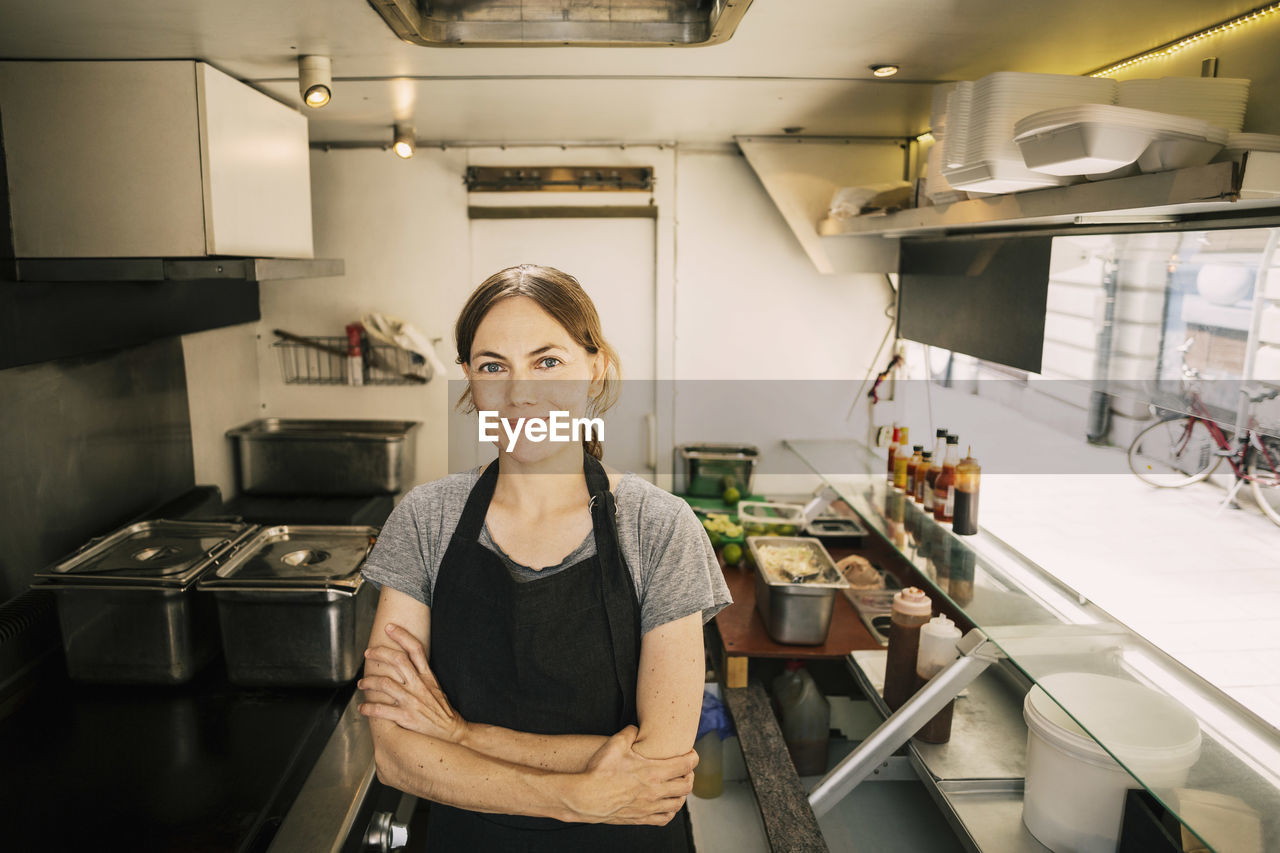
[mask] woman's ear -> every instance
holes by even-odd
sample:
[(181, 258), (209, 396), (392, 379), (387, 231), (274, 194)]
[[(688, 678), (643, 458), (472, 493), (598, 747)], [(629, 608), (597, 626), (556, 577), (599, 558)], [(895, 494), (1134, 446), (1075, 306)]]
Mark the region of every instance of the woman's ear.
[(592, 376), (590, 386), (593, 394), (602, 390), (604, 381), (607, 375), (609, 360), (607, 354), (601, 352), (597, 352), (592, 355)]

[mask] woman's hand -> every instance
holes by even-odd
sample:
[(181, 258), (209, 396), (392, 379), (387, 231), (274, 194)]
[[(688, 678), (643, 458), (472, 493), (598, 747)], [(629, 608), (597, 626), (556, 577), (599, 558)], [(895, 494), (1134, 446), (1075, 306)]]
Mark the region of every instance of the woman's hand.
[(387, 633), (399, 647), (380, 645), (365, 651), (366, 659), (386, 664), (395, 675), (366, 675), (357, 684), (358, 688), (373, 693), (358, 708), (364, 716), (390, 720), (407, 730), (457, 743), (461, 742), (468, 724), (452, 707), (428, 665), (421, 643), (407, 630), (395, 624), (387, 624)]
[(666, 759), (650, 759), (637, 754), (632, 747), (639, 733), (636, 726), (628, 726), (606, 741), (592, 757), (581, 776), (581, 784), (570, 806), (583, 822), (621, 824), (666, 825), (681, 808), (692, 789), (694, 768), (698, 762), (697, 753), (692, 750), (684, 755)]

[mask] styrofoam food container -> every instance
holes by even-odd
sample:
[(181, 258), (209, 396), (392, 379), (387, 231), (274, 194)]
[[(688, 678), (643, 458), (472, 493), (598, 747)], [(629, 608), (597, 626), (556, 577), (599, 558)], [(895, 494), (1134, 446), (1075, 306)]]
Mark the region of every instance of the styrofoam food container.
[[(1058, 853), (1114, 853), (1118, 841), (1126, 789), (1142, 787), (1098, 742), (1103, 742), (1150, 788), (1182, 787), (1200, 754), (1201, 736), (1197, 719), (1178, 702), (1150, 688), (1116, 677), (1087, 673), (1061, 673), (1042, 677), (1024, 699), (1024, 716), (1029, 729), (1022, 819), (1027, 828), (1043, 845)], [(1095, 740), (1057, 702), (1071, 709), (1074, 716), (1088, 725)]]
[(1179, 116), (1107, 105), (1082, 104), (1042, 111), (1025, 117), (1015, 124), (1013, 141), (1018, 145), (1027, 168), (1053, 175), (1095, 175), (1113, 172), (1139, 160), (1154, 141), (1166, 138), (1216, 139), (1221, 134), (1206, 122)]
[(1168, 133), (1162, 134), (1153, 140), (1137, 161), (1141, 171), (1148, 173), (1207, 164), (1221, 151), (1226, 140), (1226, 132), (1214, 127), (1215, 133), (1207, 137)]
[(1066, 185), (1072, 182), (1071, 178), (1044, 174), (1026, 169), (1021, 161), (993, 159), (984, 159), (956, 168), (943, 167), (942, 173), (953, 189), (968, 192), (998, 194)]
[(1250, 151), (1273, 152), (1280, 152), (1280, 135), (1253, 133), (1231, 133), (1223, 150), (1215, 157), (1215, 161), (1225, 161), (1229, 160), (1241, 163), (1245, 153)]

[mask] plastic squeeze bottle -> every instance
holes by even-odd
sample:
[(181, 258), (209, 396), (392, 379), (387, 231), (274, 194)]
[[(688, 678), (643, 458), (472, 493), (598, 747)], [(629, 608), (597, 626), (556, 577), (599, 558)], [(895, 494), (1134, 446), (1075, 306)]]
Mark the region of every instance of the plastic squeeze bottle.
[(830, 709), (828, 701), (818, 688), (812, 677), (797, 660), (787, 663), (788, 670), (794, 669), (796, 680), (794, 688), (783, 692), (780, 696), (782, 734), (798, 774), (802, 776), (823, 774), (827, 768), (827, 755), (830, 726)]
[[(939, 615), (932, 619), (920, 629), (918, 654), (916, 672), (920, 687), (959, 657), (957, 643), (961, 637), (961, 631), (946, 615)], [(950, 738), (955, 699), (953, 699), (915, 734), (915, 738), (923, 742), (937, 744), (946, 743)]]
[(955, 479), (955, 499), (953, 519), (953, 530), (956, 534), (971, 535), (978, 533), (978, 501), (981, 469), (970, 448), (967, 456), (959, 462), (956, 468)]
[(898, 592), (893, 598), (883, 697), (890, 708), (895, 711), (911, 697), (917, 686), (916, 666), (918, 654), (921, 627), (930, 620), (932, 610), (931, 601), (923, 591), (915, 587), (909, 587)]
[(706, 689), (704, 693), (702, 710), (697, 737), (694, 746), (700, 760), (695, 770), (692, 794), (704, 799), (719, 797), (723, 790), (723, 739), (733, 735), (734, 731), (726, 709), (718, 697)]

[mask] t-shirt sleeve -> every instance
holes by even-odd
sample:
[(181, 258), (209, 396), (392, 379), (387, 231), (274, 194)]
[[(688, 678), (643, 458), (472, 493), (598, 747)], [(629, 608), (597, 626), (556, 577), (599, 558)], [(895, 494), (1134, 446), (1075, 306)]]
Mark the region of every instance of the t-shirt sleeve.
[(386, 521), (362, 569), (362, 576), (380, 589), (387, 585), (430, 607), (434, 564), (433, 539), (421, 529), (419, 507), (423, 494), (418, 490), (414, 490), (398, 503)]
[(646, 531), (646, 575), (641, 603), (641, 633), (701, 610), (704, 624), (732, 601), (729, 591), (710, 541), (692, 509), (682, 500), (678, 500), (669, 516)]

